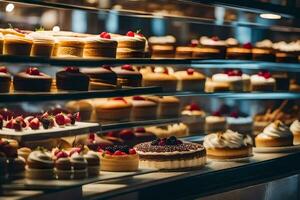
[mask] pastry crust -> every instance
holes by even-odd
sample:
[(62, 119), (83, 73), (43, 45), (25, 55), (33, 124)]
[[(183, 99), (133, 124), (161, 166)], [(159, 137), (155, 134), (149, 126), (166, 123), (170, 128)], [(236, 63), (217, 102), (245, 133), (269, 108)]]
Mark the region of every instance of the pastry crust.
[(235, 148), (237, 149), (229, 148), (208, 148), (206, 149), (207, 153), (207, 156), (210, 158), (230, 159), (236, 158), (240, 158), (252, 156), (252, 146), (245, 146), (247, 147)]
[(280, 137), (276, 138), (266, 137), (260, 137), (258, 136), (260, 135), (256, 136), (255, 141), (256, 147), (277, 147), (288, 146), (292, 146), (293, 144), (293, 137)]

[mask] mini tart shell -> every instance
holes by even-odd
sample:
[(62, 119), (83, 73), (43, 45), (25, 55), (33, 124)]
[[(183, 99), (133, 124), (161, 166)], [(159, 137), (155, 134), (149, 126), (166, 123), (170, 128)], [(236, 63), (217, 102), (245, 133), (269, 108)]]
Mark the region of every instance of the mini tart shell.
[(244, 146), (240, 148), (208, 148), (206, 149), (207, 153), (207, 156), (210, 158), (226, 159), (241, 158), (252, 156), (252, 146)]
[(100, 153), (101, 166), (100, 167), (101, 171), (121, 172), (125, 172), (136, 171), (138, 170), (139, 162), (139, 158), (138, 154), (128, 155), (110, 155), (102, 153)]
[(275, 147), (292, 146), (293, 144), (293, 136), (287, 137), (280, 137), (276, 138), (266, 137), (259, 137), (259, 135), (255, 137), (255, 141), (256, 147)]

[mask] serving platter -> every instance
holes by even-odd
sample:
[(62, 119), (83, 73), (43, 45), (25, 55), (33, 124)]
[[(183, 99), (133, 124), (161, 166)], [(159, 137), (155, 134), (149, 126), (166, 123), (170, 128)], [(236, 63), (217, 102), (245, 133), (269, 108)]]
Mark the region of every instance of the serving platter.
[(293, 152), (300, 151), (300, 145), (295, 145), (293, 146), (277, 147), (254, 147), (253, 150), (255, 153), (278, 153)]

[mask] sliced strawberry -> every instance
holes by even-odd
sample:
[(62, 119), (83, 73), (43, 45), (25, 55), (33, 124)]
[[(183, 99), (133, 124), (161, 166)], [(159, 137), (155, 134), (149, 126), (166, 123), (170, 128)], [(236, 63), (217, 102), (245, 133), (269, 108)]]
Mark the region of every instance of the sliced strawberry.
[(128, 31), (126, 34), (126, 36), (131, 37), (135, 37), (135, 33), (132, 31)]
[(126, 155), (126, 153), (119, 150), (115, 151), (113, 155)]
[(40, 125), (40, 122), (38, 118), (35, 118), (30, 121), (29, 126), (31, 129), (35, 130), (39, 129)]
[(199, 105), (198, 105), (195, 103), (191, 103), (189, 107), (189, 110), (192, 111), (197, 110), (201, 110)]
[(40, 75), (40, 71), (35, 67), (31, 67), (27, 69), (26, 72), (28, 74), (34, 76), (39, 76)]
[(63, 158), (67, 158), (69, 155), (64, 151), (59, 151), (56, 155), (57, 160), (58, 159)]

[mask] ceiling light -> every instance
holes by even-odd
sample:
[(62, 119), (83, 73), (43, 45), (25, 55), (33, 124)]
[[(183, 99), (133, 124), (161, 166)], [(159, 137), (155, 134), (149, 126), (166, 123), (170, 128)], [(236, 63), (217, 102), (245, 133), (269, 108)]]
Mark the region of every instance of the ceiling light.
[(260, 14), (260, 17), (266, 19), (281, 19), (281, 16), (277, 14), (267, 13), (263, 13), (265, 14)]
[(7, 3), (6, 9), (5, 7), (6, 12), (12, 12), (14, 9), (14, 4), (10, 3), (8, 5)]

